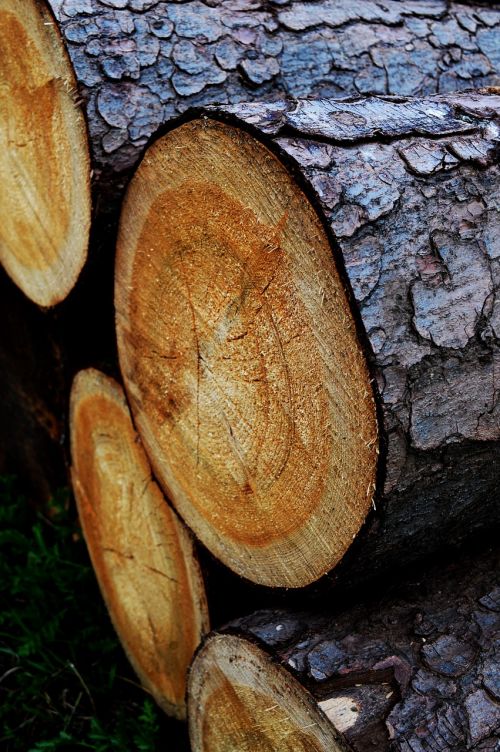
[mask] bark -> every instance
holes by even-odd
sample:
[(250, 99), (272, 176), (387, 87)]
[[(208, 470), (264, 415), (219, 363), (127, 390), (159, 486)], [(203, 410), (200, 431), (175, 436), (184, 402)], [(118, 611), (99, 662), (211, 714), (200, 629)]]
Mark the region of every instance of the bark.
[(332, 231), (336, 258), (345, 270), (367, 339), (367, 353), (378, 389), (382, 455), (376, 509), (345, 562), (353, 578), (365, 577), (381, 568), (410, 561), (499, 522), (498, 486), (500, 479), (500, 251), (499, 247), (500, 173), (497, 159), (500, 98), (494, 91), (414, 100), (378, 98), (338, 101), (293, 101), (208, 108), (204, 114), (242, 124), (272, 146), (313, 191), (319, 210)]
[[(465, 752), (469, 750), (500, 750), (500, 590), (498, 586), (499, 551), (484, 550), (478, 556), (415, 577), (398, 592), (388, 586), (381, 600), (361, 603), (341, 613), (314, 613), (279, 611), (262, 611), (234, 622), (223, 632), (245, 638), (265, 648), (313, 695), (322, 709), (356, 752)], [(190, 673), (196, 682), (196, 660)]]
[(350, 0), (301, 2), (245, 0), (190, 0), (186, 2), (161, 2), (157, 0), (50, 0), (65, 38), (87, 107), (97, 177), (115, 192), (119, 186), (112, 174), (126, 172), (137, 162), (149, 137), (161, 125), (193, 105), (227, 103), (287, 95), (331, 97), (362, 94), (424, 95), (500, 83), (498, 49), (499, 9), (475, 3), (458, 4), (437, 0), (377, 3), (365, 0), (353, 4)]

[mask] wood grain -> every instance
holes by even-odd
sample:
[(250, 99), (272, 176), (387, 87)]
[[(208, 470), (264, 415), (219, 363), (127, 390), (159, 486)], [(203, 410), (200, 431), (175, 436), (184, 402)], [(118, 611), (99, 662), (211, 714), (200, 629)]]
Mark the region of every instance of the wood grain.
[(375, 408), (367, 368), (344, 291), (324, 229), (309, 202), (281, 162), (261, 144), (242, 131), (206, 120), (180, 127), (155, 143), (148, 151), (129, 188), (122, 215), (117, 251), (115, 304), (120, 364), (136, 422), (158, 477), (184, 519), (210, 550), (238, 573), (259, 583), (294, 587), (307, 584), (332, 568), (347, 550), (371, 506), (377, 455)]
[(191, 666), (189, 684), (189, 719), (190, 739), (193, 752), (301, 752), (347, 752), (348, 748), (309, 694), (287, 671), (271, 660), (267, 654), (249, 641), (233, 635), (214, 635), (207, 640)]
[(166, 503), (151, 475), (150, 467), (133, 426), (122, 390), (115, 382), (97, 371), (90, 369), (78, 373), (73, 386), (71, 400), (71, 419), (72, 477), (82, 527), (97, 578), (113, 622), (130, 661), (145, 687), (166, 712), (180, 718), (185, 717), (185, 696), (186, 672), (193, 653), (208, 626), (208, 616), (203, 584), (189, 534)]
[(76, 102), (76, 81), (54, 18), (41, 0), (0, 0), (0, 103), (3, 125), (0, 131), (0, 179), (2, 186), (0, 202), (0, 261), (9, 275), (30, 299), (42, 306), (52, 306), (64, 299), (72, 288), (86, 259), (90, 221), (90, 170), (86, 127), (84, 117)]

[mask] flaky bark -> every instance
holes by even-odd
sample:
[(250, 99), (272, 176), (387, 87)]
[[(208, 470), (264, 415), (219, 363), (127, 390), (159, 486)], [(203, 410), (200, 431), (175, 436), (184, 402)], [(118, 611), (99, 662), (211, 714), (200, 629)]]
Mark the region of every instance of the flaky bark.
[(349, 0), (304, 2), (244, 0), (191, 0), (187, 2), (162, 2), (158, 0), (51, 0), (69, 49), (87, 106), (95, 164), (107, 183), (110, 173), (126, 171), (136, 163), (149, 136), (161, 125), (190, 106), (219, 102), (246, 101), (270, 96), (333, 96), (365, 94), (422, 95), (500, 83), (497, 39), (500, 10), (475, 3), (458, 4), (437, 0), (377, 3), (367, 0), (354, 3)]
[[(441, 570), (434, 569), (412, 581), (404, 589), (371, 603), (362, 603), (340, 614), (293, 613), (285, 611), (263, 611), (232, 623), (226, 632), (255, 641), (276, 657), (313, 695), (336, 728), (343, 733), (355, 752), (465, 752), (469, 750), (494, 751), (500, 749), (500, 590), (498, 586), (499, 552), (488, 552)], [(271, 709), (277, 719), (287, 711), (286, 702), (283, 707)], [(192, 699), (190, 713), (196, 710)]]
[(321, 211), (335, 236), (339, 261), (344, 264), (368, 339), (369, 356), (379, 392), (383, 455), (376, 512), (352, 549), (350, 571), (365, 576), (383, 565), (401, 563), (460, 540), (473, 530), (499, 521), (498, 486), (500, 479), (500, 298), (499, 199), (500, 171), (497, 163), (499, 96), (492, 92), (420, 100), (296, 101), (208, 109), (207, 115), (246, 123), (277, 149), (313, 188)]

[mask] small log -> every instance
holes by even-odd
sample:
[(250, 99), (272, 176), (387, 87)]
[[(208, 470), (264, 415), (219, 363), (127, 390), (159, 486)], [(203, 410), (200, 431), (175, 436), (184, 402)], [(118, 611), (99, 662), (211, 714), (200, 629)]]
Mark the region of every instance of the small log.
[[(340, 614), (269, 611), (259, 612), (231, 624), (225, 631), (208, 637), (192, 664), (188, 686), (188, 711), (192, 752), (251, 752), (329, 750), (351, 750), (357, 752), (458, 752), (499, 750), (500, 741), (500, 590), (498, 585), (499, 551), (484, 551), (476, 557), (417, 576), (400, 592), (387, 594), (381, 600), (357, 605)], [(327, 717), (332, 725), (329, 738), (325, 722)]]
[[(500, 97), (492, 91), (423, 99), (306, 100), (212, 108), (156, 140), (130, 183), (123, 209), (117, 249), (115, 307), (120, 364), (132, 411), (158, 479), (190, 527), (212, 552), (239, 574), (263, 585), (304, 586), (335, 566), (351, 546), (373, 502), (378, 508), (356, 545), (352, 570), (365, 579), (381, 568), (404, 564), (499, 521), (498, 486), (500, 479), (500, 386), (498, 233), (500, 172), (496, 159)], [(380, 443), (377, 437), (366, 357), (378, 386)], [(379, 442), (382, 455), (375, 498), (376, 462)]]
[(203, 583), (189, 534), (167, 504), (152, 477), (148, 462), (132, 424), (123, 393), (117, 383), (94, 369), (79, 372), (75, 379), (71, 396), (71, 439), (73, 484), (82, 528), (96, 575), (112, 620), (129, 660), (144, 686), (167, 713), (178, 718), (185, 718), (185, 691), (187, 667), (202, 636), (208, 629), (208, 614)]
[(0, 68), (0, 104), (3, 122), (0, 137), (0, 179), (2, 186), (0, 205), (0, 261), (12, 279), (33, 302), (45, 307), (52, 306), (64, 299), (74, 286), (87, 257), (91, 207), (90, 194), (90, 166), (85, 118), (77, 102), (76, 80), (55, 20), (41, 0), (0, 0), (0, 47), (2, 51), (2, 62)]

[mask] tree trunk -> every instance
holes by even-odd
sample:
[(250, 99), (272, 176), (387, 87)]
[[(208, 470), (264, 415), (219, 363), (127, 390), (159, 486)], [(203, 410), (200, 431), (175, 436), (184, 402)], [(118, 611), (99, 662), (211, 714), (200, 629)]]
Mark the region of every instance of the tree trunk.
[[(234, 752), (270, 750), (352, 750), (356, 752), (463, 752), (470, 750), (494, 752), (500, 748), (500, 591), (497, 578), (499, 554), (487, 551), (445, 569), (435, 569), (407, 584), (402, 592), (388, 593), (380, 600), (360, 604), (340, 614), (293, 613), (285, 611), (263, 611), (234, 622), (222, 633), (210, 635), (193, 662), (188, 686), (190, 731), (193, 752)], [(324, 715), (343, 739), (328, 738)]]
[(186, 672), (194, 651), (208, 627), (208, 614), (203, 583), (189, 534), (167, 504), (152, 476), (150, 467), (132, 423), (123, 392), (116, 382), (92, 368), (78, 373), (71, 394), (71, 440), (73, 486), (78, 506), (80, 520), (95, 572), (112, 620), (131, 663), (145, 687), (166, 712), (179, 718), (185, 718)]
[(87, 107), (97, 180), (116, 194), (119, 184), (115, 173), (126, 173), (136, 164), (150, 135), (161, 125), (188, 108), (215, 102), (227, 103), (287, 95), (331, 97), (362, 94), (423, 95), (500, 84), (497, 36), (500, 22), (500, 10), (477, 3), (460, 4), (438, 0), (375, 3), (369, 0), (353, 3), (349, 0), (302, 2), (243, 0), (191, 0), (182, 3), (153, 0), (50, 0), (69, 50)]
[[(160, 138), (148, 151), (130, 185), (122, 215), (117, 257), (115, 302), (121, 368), (135, 419), (156, 473), (184, 518), (208, 548), (238, 573), (264, 585), (303, 586), (334, 566), (350, 547), (372, 502), (378, 442), (381, 452), (374, 512), (346, 561), (350, 578), (371, 576), (380, 569), (405, 564), (499, 521), (500, 391), (498, 226), (500, 171), (496, 161), (500, 96), (486, 92), (416, 100), (392, 99), (293, 101), (212, 108)], [(380, 441), (376, 438), (362, 350), (377, 382)], [(306, 194), (310, 195), (325, 225), (317, 220)], [(327, 227), (333, 233), (335, 265), (330, 251)], [(350, 311), (341, 279), (352, 293)]]

